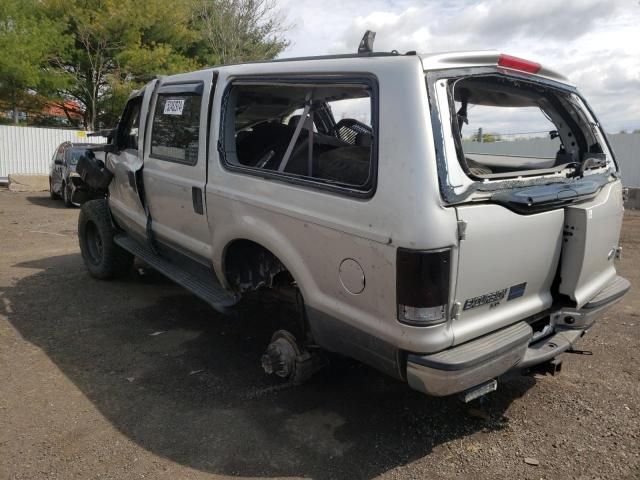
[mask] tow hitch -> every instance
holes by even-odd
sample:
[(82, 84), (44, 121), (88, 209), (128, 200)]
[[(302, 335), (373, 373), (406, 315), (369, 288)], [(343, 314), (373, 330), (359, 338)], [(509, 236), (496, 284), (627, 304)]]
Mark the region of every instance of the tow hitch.
[(532, 374), (549, 375), (554, 376), (560, 373), (562, 369), (562, 359), (558, 358), (553, 358), (555, 359), (530, 367), (528, 373), (534, 375)]

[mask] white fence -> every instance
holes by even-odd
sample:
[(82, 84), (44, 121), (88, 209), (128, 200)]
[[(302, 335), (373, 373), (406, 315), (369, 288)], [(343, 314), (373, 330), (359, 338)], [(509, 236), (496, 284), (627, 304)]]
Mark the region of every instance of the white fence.
[(616, 135), (608, 135), (622, 174), (622, 182), (625, 187), (640, 188), (640, 134), (614, 134)]
[[(87, 143), (105, 143), (106, 139), (102, 137), (88, 137), (84, 131), (28, 127), (0, 126), (0, 182), (6, 181), (8, 174), (48, 174), (51, 160), (56, 147), (64, 141)], [(609, 136), (614, 151), (622, 173), (623, 184), (628, 187), (640, 188), (640, 134), (614, 134)], [(557, 145), (546, 139), (527, 140), (489, 144), (482, 144), (474, 143), (474, 148), (490, 147), (492, 152), (498, 152), (507, 155), (525, 151), (529, 154), (535, 156), (555, 156)]]
[(0, 182), (6, 181), (9, 174), (48, 174), (52, 158), (55, 150), (61, 143), (68, 141), (82, 143), (105, 143), (106, 139), (102, 137), (88, 137), (85, 131), (29, 127), (21, 127), (0, 125)]
[[(555, 158), (559, 143), (546, 138), (536, 138), (511, 141), (484, 143), (462, 141), (466, 148), (476, 153), (489, 153), (499, 155), (521, 155), (539, 157)], [(640, 134), (607, 134), (609, 140), (622, 175), (622, 183), (626, 187), (640, 188)]]

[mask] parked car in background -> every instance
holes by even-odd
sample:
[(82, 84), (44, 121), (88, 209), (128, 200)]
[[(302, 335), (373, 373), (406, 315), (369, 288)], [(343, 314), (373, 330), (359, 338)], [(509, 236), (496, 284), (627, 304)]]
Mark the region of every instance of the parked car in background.
[(64, 202), (65, 206), (70, 207), (74, 205), (79, 206), (82, 202), (80, 198), (74, 198), (77, 188), (82, 185), (81, 179), (76, 171), (76, 167), (79, 159), (89, 146), (96, 146), (88, 143), (81, 143), (63, 142), (56, 150), (53, 156), (49, 176), (49, 185), (50, 195), (52, 199), (56, 199), (61, 198)]

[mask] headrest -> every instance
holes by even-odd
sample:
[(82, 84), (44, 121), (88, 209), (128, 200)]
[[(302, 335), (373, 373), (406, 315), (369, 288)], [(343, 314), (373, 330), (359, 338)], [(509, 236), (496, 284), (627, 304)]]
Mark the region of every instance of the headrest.
[(300, 119), (301, 117), (301, 115), (292, 115), (289, 119), (287, 124), (288, 126), (295, 127)]
[(364, 133), (357, 133), (354, 140), (354, 144), (357, 146), (370, 147), (372, 142), (372, 139), (370, 134)]

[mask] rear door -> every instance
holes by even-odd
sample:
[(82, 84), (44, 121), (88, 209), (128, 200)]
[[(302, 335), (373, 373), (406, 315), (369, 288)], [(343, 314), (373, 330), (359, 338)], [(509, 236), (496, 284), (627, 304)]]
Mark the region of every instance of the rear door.
[(455, 299), (460, 304), (458, 317), (454, 322), (455, 342), (460, 343), (532, 315), (550, 307), (553, 301), (551, 288), (558, 266), (562, 242), (564, 210), (559, 209), (531, 215), (522, 215), (495, 204), (484, 204), (456, 207), (458, 219), (466, 224), (465, 234), (459, 245), (458, 276)]
[(208, 262), (211, 257), (209, 225), (207, 219), (204, 192), (207, 176), (207, 156), (209, 107), (215, 75), (210, 71), (190, 73), (167, 79), (157, 86), (151, 104), (144, 160), (143, 176), (146, 196), (152, 220), (152, 229), (157, 240), (203, 262)]
[(497, 204), (464, 205), (456, 208), (458, 219), (466, 225), (464, 239), (460, 240), (456, 300), (461, 305), (454, 326), (456, 344), (543, 311), (553, 303), (552, 288), (555, 278), (560, 279), (555, 292), (565, 295), (575, 302), (577, 308), (581, 308), (616, 277), (615, 260), (618, 253), (618, 244), (623, 214), (621, 184), (619, 180), (604, 185), (594, 197), (570, 206), (533, 214), (521, 214)]

